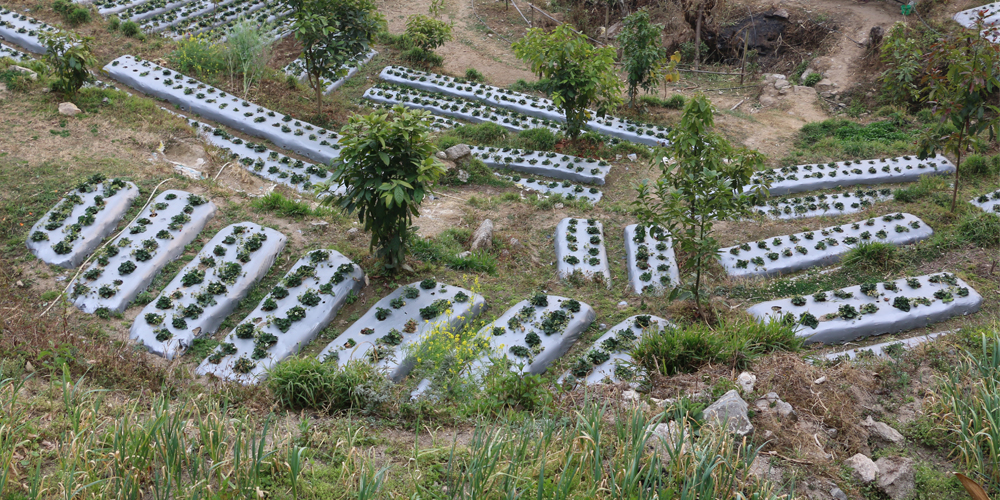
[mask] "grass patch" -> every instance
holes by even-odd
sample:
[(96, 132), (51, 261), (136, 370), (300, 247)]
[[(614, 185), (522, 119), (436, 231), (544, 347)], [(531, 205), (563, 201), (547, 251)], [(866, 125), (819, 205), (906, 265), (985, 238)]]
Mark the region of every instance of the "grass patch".
[(899, 268), (901, 264), (899, 248), (894, 245), (880, 242), (862, 242), (846, 253), (842, 259), (842, 263), (846, 268), (858, 270), (864, 272), (885, 273)]
[(277, 192), (271, 192), (264, 196), (256, 199), (251, 202), (251, 206), (258, 211), (295, 219), (300, 219), (310, 216), (320, 216), (324, 215), (329, 211), (320, 207), (313, 209), (307, 203), (290, 199)]
[(960, 222), (957, 228), (958, 235), (964, 240), (972, 244), (982, 248), (987, 247), (994, 247), (1000, 245), (1000, 216), (990, 213), (983, 212), (977, 213), (974, 212), (966, 214)]
[(464, 228), (453, 228), (445, 231), (433, 238), (416, 238), (412, 239), (411, 255), (425, 262), (443, 264), (455, 270), (478, 272), (495, 275), (497, 266), (497, 260), (495, 256), (484, 250), (478, 250), (465, 255), (461, 255), (466, 251), (465, 246), (471, 237), (471, 230)]
[(292, 409), (313, 409), (327, 411), (354, 409), (367, 413), (377, 411), (389, 398), (391, 388), (390, 383), (374, 366), (366, 362), (358, 361), (351, 362), (342, 367), (333, 362), (325, 363), (314, 357), (295, 357), (286, 360), (274, 367), (269, 374), (267, 383), (278, 403)]

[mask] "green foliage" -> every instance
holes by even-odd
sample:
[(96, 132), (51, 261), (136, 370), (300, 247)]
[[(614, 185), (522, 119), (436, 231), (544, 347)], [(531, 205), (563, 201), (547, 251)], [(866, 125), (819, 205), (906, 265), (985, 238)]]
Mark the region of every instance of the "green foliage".
[(508, 89), (517, 92), (538, 92), (547, 94), (551, 84), (551, 81), (543, 78), (536, 81), (528, 82), (522, 79), (518, 79), (515, 83), (508, 85)]
[(530, 69), (540, 77), (550, 79), (549, 92), (554, 103), (565, 113), (568, 137), (575, 139), (579, 136), (590, 116), (589, 106), (596, 107), (597, 116), (602, 117), (621, 103), (621, 85), (614, 68), (615, 49), (611, 47), (596, 48), (588, 42), (585, 36), (576, 32), (567, 24), (562, 24), (548, 33), (538, 28), (529, 29), (524, 37), (513, 44), (515, 55), (529, 64)]
[[(617, 38), (623, 55), (622, 66), (626, 74), (629, 100), (634, 103), (636, 94), (639, 88), (648, 91), (655, 89), (664, 73), (667, 62), (667, 50), (659, 43), (664, 28), (663, 24), (652, 24), (648, 11), (641, 9), (622, 19), (622, 26)], [(672, 82), (672, 77), (667, 79)]]
[(53, 10), (63, 15), (63, 16), (70, 25), (75, 26), (91, 22), (91, 12), (86, 8), (76, 4), (68, 0), (55, 0), (52, 6)]
[(452, 39), (452, 27), (449, 23), (418, 14), (409, 17), (406, 23), (405, 36), (412, 42), (414, 46), (421, 49), (426, 52), (431, 52)]
[(907, 203), (912, 203), (924, 198), (946, 187), (945, 180), (937, 176), (922, 176), (919, 181), (904, 188), (900, 188), (894, 191), (894, 200)]
[[(472, 158), (463, 162), (459, 168), (450, 169), (440, 178), (439, 182), (443, 185), (464, 185), (468, 184), (493, 186), (500, 187), (506, 187), (512, 184), (508, 181), (497, 177), (490, 168), (485, 165), (479, 158)], [(468, 174), (468, 178), (463, 182), (459, 177), (459, 170), (463, 170)]]
[(308, 216), (317, 215), (322, 215), (325, 211), (315, 210), (311, 209), (307, 203), (290, 199), (277, 192), (271, 192), (264, 196), (255, 199), (251, 202), (251, 206), (257, 210), (264, 212), (269, 212), (281, 216), (298, 219)]
[(413, 256), (425, 262), (434, 263), (442, 263), (453, 269), (487, 273), (493, 275), (496, 271), (497, 261), (495, 256), (483, 250), (478, 250), (465, 257), (459, 257), (460, 253), (466, 252), (465, 245), (471, 237), (471, 232), (467, 229), (452, 229), (446, 230), (434, 238), (415, 238), (412, 243), (412, 252)]
[[(226, 66), (225, 57), (220, 47), (212, 43), (208, 38), (200, 36), (182, 37), (178, 42), (175, 49), (167, 55), (168, 62), (180, 72), (186, 74), (207, 76), (215, 74), (223, 70)], [(121, 30), (125, 31), (125, 24)]]
[[(990, 103), (995, 93), (1000, 87), (996, 69), (1000, 64), (1000, 47), (993, 43), (990, 37), (980, 35), (987, 28), (984, 9), (978, 12), (975, 30), (959, 30), (935, 44), (930, 52), (922, 57), (921, 62), (928, 77), (926, 100), (934, 103), (935, 116), (943, 123), (952, 125), (951, 129), (939, 128), (928, 131), (920, 139), (920, 158), (932, 155), (939, 149), (950, 153), (956, 157), (956, 168), (950, 212), (955, 212), (959, 187), (963, 153), (981, 141), (981, 135), (988, 132), (989, 139), (994, 140), (996, 136), (996, 127), (1000, 120), (1000, 109)], [(990, 27), (988, 31), (996, 35), (996, 27)]]
[(524, 148), (541, 151), (550, 151), (554, 150), (555, 146), (558, 141), (559, 137), (549, 129), (545, 128), (534, 128), (519, 132), (518, 135), (524, 144)]
[(285, 0), (291, 9), (291, 29), (302, 48), (302, 58), (309, 85), (314, 90), (318, 116), (322, 116), (322, 93), (325, 88), (324, 81), (334, 81), (346, 75), (347, 69), (343, 66), (357, 54), (366, 52), (383, 22), (372, 0)]
[(502, 408), (516, 408), (531, 411), (547, 405), (551, 402), (552, 398), (543, 379), (539, 375), (531, 374), (521, 374), (520, 370), (511, 370), (508, 358), (494, 359), (489, 375), (488, 373), (484, 378), (485, 386), (484, 391), (487, 398)]
[(269, 33), (268, 28), (252, 19), (242, 19), (226, 30), (226, 37), (224, 53), (230, 75), (241, 74), (243, 91), (245, 98), (254, 84), (260, 80), (264, 73), (271, 58), (271, 48), (275, 40)]
[(508, 131), (500, 125), (490, 122), (486, 122), (474, 125), (465, 125), (458, 127), (454, 130), (457, 135), (463, 139), (483, 144), (489, 144), (496, 143), (505, 139), (508, 135)]
[(127, 37), (134, 38), (140, 37), (141, 31), (139, 25), (133, 21), (129, 20), (121, 24), (121, 33)]
[(842, 261), (845, 268), (866, 272), (888, 272), (897, 269), (901, 264), (898, 248), (892, 244), (880, 242), (861, 242), (843, 256)]
[(107, 24), (109, 31), (116, 31), (120, 28), (121, 22), (120, 18), (116, 15), (111, 15), (107, 20)]
[(391, 389), (389, 380), (368, 363), (354, 360), (339, 368), (336, 363), (324, 363), (313, 357), (294, 357), (277, 364), (268, 374), (267, 383), (279, 404), (294, 410), (309, 409), (329, 411), (347, 409), (363, 410), (366, 414), (376, 411), (388, 400)]
[(681, 327), (669, 327), (644, 335), (631, 353), (634, 361), (651, 372), (655, 371), (667, 376), (682, 373), (690, 373), (709, 363), (728, 363), (735, 369), (744, 369), (753, 359), (774, 351), (795, 351), (801, 348), (802, 340), (796, 337), (792, 326), (776, 321), (761, 323), (750, 320), (738, 321), (729, 321), (712, 328), (702, 323), (697, 323)]
[(806, 86), (813, 87), (822, 80), (822, 75), (818, 73), (811, 73), (806, 78), (804, 83)]
[(413, 47), (401, 53), (401, 58), (405, 61), (430, 67), (439, 66), (443, 63), (443, 57), (431, 51), (418, 47)]
[(353, 115), (342, 133), (340, 162), (333, 174), (332, 185), (345, 185), (348, 191), (342, 196), (331, 195), (323, 199), (324, 204), (336, 204), (348, 214), (356, 213), (365, 231), (371, 234), (370, 246), (386, 271), (395, 272), (404, 264), (411, 234), (412, 217), (419, 216), (419, 206), (432, 185), (444, 172), (444, 167), (434, 159), (435, 147), (428, 137), (429, 129), (426, 119), (429, 115), (427, 111), (407, 110), (400, 105), (389, 111), (379, 111), (366, 115)]
[(734, 147), (721, 135), (712, 131), (714, 123), (713, 107), (705, 96), (699, 95), (689, 101), (678, 124), (668, 136), (671, 143), (665, 154), (657, 154), (661, 175), (653, 186), (646, 179), (637, 187), (638, 195), (632, 205), (640, 222), (647, 227), (658, 226), (665, 229), (672, 235), (675, 247), (688, 256), (682, 269), (694, 275), (692, 284), (676, 287), (671, 295), (677, 297), (681, 291), (690, 292), (700, 312), (702, 275), (712, 260), (718, 258), (719, 245), (711, 233), (716, 222), (744, 215), (752, 204), (753, 193), (743, 193), (743, 186), (748, 185), (753, 172), (763, 165), (763, 157), (759, 152)]
[(990, 213), (982, 212), (966, 214), (958, 225), (957, 232), (963, 239), (981, 248), (985, 248), (994, 247), (1000, 245), (1000, 216)]
[(483, 74), (474, 68), (468, 68), (465, 73), (465, 79), (469, 81), (476, 82), (482, 82), (486, 80)]
[(640, 97), (639, 101), (644, 104), (651, 106), (656, 106), (671, 109), (683, 109), (685, 104), (685, 99), (683, 95), (675, 94), (666, 99), (661, 99), (654, 95), (645, 95)]
[(81, 38), (71, 32), (58, 32), (54, 33), (42, 31), (38, 33), (40, 39), (47, 48), (47, 52), (43, 59), (53, 68), (55, 79), (52, 83), (52, 90), (69, 95), (75, 95), (82, 86), (91, 79), (89, 68), (95, 65), (97, 61), (90, 47), (91, 38)]
[(995, 175), (1000, 171), (1000, 156), (988, 156), (977, 154), (973, 154), (968, 156), (963, 164), (963, 168), (964, 172), (974, 176)]
[(884, 38), (880, 51), (880, 58), (887, 68), (880, 76), (883, 96), (891, 102), (908, 105), (920, 101), (923, 92), (920, 84), (924, 75), (922, 67), (926, 49), (928, 44), (922, 40), (919, 34), (902, 22), (897, 22), (889, 29)]

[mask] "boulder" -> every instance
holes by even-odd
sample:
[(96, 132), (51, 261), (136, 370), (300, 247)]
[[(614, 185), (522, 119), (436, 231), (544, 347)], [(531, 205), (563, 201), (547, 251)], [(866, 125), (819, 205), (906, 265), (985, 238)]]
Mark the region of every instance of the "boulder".
[(863, 484), (867, 484), (875, 481), (878, 473), (878, 466), (866, 455), (859, 453), (845, 460), (845, 463), (852, 469), (854, 478), (859, 482)]
[(37, 75), (34, 71), (24, 67), (16, 65), (12, 65), (7, 68), (10, 70), (17, 71), (23, 74), (28, 78), (33, 81), (37, 80)]
[(493, 242), (494, 225), (490, 219), (485, 219), (473, 234), (470, 246), (471, 250), (483, 249), (486, 248), (492, 248)]
[(753, 392), (754, 387), (757, 377), (749, 372), (743, 372), (739, 374), (736, 380), (737, 385), (740, 387), (743, 394), (748, 394)]
[(869, 431), (874, 436), (886, 442), (893, 444), (901, 444), (904, 440), (904, 436), (892, 427), (884, 423), (875, 421), (870, 416), (860, 424)]
[(901, 500), (909, 498), (915, 488), (915, 473), (912, 459), (904, 457), (883, 457), (874, 462), (878, 469), (878, 485), (888, 496), (894, 500)]
[(62, 115), (70, 116), (74, 116), (80, 113), (81, 111), (75, 104), (68, 102), (63, 102), (58, 105), (58, 112)]
[(732, 433), (742, 436), (749, 434), (754, 429), (747, 415), (748, 404), (741, 398), (736, 390), (730, 390), (702, 412), (706, 424), (719, 426)]
[(771, 16), (783, 19), (788, 19), (789, 17), (789, 12), (782, 8), (775, 11), (771, 14)]
[(689, 446), (685, 438), (684, 432), (680, 425), (673, 421), (664, 424), (659, 424), (647, 427), (648, 438), (646, 444), (654, 453), (658, 454), (663, 461), (669, 461), (671, 456), (671, 450), (675, 451), (679, 449), (681, 455), (688, 451)]
[(765, 95), (762, 95), (759, 100), (762, 107), (772, 107), (778, 104), (778, 100), (773, 97)]
[(829, 57), (825, 56), (821, 56), (815, 58), (809, 63), (808, 68), (814, 71), (819, 73), (823, 73), (827, 71), (832, 67), (833, 63), (833, 59)]
[(447, 148), (444, 152), (447, 160), (456, 161), (471, 155), (471, 150), (469, 146), (464, 144), (457, 144), (457, 145)]
[(831, 496), (836, 500), (848, 500), (847, 496), (839, 487), (834, 487), (830, 492)]
[(824, 78), (817, 83), (813, 88), (818, 92), (829, 92), (833, 90), (834, 86), (833, 82), (829, 78)]

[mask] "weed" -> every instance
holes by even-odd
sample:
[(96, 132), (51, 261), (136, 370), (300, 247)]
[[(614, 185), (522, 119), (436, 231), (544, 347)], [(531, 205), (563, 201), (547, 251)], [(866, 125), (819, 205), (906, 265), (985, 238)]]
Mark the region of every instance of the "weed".
[[(213, 45), (208, 38), (200, 36), (183, 37), (177, 42), (176, 49), (167, 55), (168, 62), (180, 72), (186, 74), (206, 76), (221, 72), (226, 66), (226, 60), (218, 45)], [(131, 20), (122, 24), (121, 29), (124, 34)]]
[(483, 74), (474, 68), (468, 68), (465, 73), (465, 78), (470, 81), (477, 82), (482, 82), (486, 80)]
[[(121, 24), (120, 30), (125, 37), (135, 38), (142, 34), (138, 24), (133, 21), (129, 20)], [(182, 68), (181, 71), (185, 71)]]
[(957, 228), (958, 234), (966, 241), (981, 248), (986, 248), (1000, 245), (1000, 216), (991, 213), (981, 212), (977, 213), (973, 212), (965, 215), (960, 222)]
[(317, 210), (313, 210), (307, 203), (290, 199), (277, 192), (271, 192), (264, 196), (256, 199), (251, 202), (251, 206), (257, 210), (264, 212), (270, 212), (280, 216), (298, 219), (309, 216), (322, 216), (327, 210), (321, 208)]
[(842, 263), (847, 268), (867, 272), (887, 272), (897, 269), (901, 264), (898, 248), (893, 244), (878, 242), (861, 242), (843, 256)]
[(294, 409), (308, 408), (329, 411), (333, 410), (354, 409), (368, 413), (375, 412), (388, 401), (390, 389), (388, 380), (370, 364), (353, 360), (342, 367), (338, 367), (337, 363), (324, 363), (313, 357), (295, 357), (284, 361), (273, 368), (268, 377), (268, 384), (278, 402), (284, 406)]

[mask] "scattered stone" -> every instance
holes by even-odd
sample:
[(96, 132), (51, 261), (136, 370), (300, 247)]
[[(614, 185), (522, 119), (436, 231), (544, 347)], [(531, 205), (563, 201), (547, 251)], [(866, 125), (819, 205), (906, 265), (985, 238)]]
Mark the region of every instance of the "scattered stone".
[(833, 59), (829, 57), (825, 56), (821, 56), (813, 59), (810, 62), (808, 67), (814, 71), (820, 73), (824, 73), (832, 68), (833, 64)]
[(443, 160), (446, 159), (447, 159), (447, 155), (445, 151), (440, 151), (436, 153), (436, 157)]
[(8, 66), (8, 70), (17, 71), (23, 74), (28, 78), (33, 81), (37, 81), (37, 74), (33, 71), (27, 68), (21, 66), (15, 65)]
[(741, 388), (743, 394), (748, 394), (753, 392), (754, 387), (757, 377), (749, 372), (743, 372), (739, 374), (736, 380), (737, 385)]
[(776, 17), (784, 19), (788, 19), (789, 17), (789, 13), (787, 10), (783, 9), (779, 9), (770, 14), (774, 17)]
[(347, 233), (349, 236), (357, 234), (359, 231), (360, 230), (356, 227), (351, 227), (353, 228), (348, 229)]
[(748, 408), (748, 404), (741, 398), (736, 390), (730, 390), (707, 408), (703, 412), (704, 419), (707, 424), (725, 426), (726, 431), (742, 436), (746, 435), (752, 431), (753, 427), (747, 415)]
[(492, 248), (493, 244), (493, 239), (494, 225), (490, 219), (485, 219), (476, 230), (473, 235), (470, 246), (471, 250)]
[(866, 455), (858, 453), (844, 461), (852, 470), (854, 478), (859, 482), (863, 484), (867, 484), (875, 481), (879, 470), (877, 465)]
[(617, 304), (617, 308), (620, 310), (623, 310), (628, 308), (628, 304), (625, 300), (621, 301)]
[(839, 487), (834, 487), (830, 492), (831, 496), (836, 500), (848, 500), (847, 496)]
[(459, 181), (463, 183), (467, 183), (469, 179), (469, 174), (466, 170), (459, 169), (457, 172), (457, 177)]
[(783, 419), (788, 418), (796, 419), (797, 415), (793, 408), (789, 403), (785, 402), (774, 392), (770, 392), (753, 403), (758, 412), (763, 413), (775, 413), (778, 417)]
[(58, 105), (58, 112), (63, 115), (70, 116), (74, 116), (80, 113), (81, 111), (75, 104), (68, 102), (63, 102)]
[(783, 470), (775, 466), (771, 463), (771, 458), (766, 456), (757, 455), (748, 469), (748, 473), (755, 476), (760, 479), (769, 481), (775, 484), (784, 484)]
[(825, 376), (821, 376), (821, 377), (815, 380), (814, 383), (815, 384), (817, 385), (825, 383), (827, 381), (827, 377)]
[(683, 455), (688, 451), (689, 445), (684, 439), (684, 432), (680, 425), (673, 421), (663, 424), (659, 424), (647, 427), (648, 438), (647, 445), (665, 461), (669, 461), (671, 457), (671, 451), (680, 448), (680, 454)]
[(20, 280), (17, 280), (16, 282), (16, 286), (21, 287), (19, 288), (23, 288), (25, 287), (24, 283)]
[(446, 159), (454, 161), (464, 158), (471, 155), (471, 150), (469, 146), (464, 144), (457, 144), (457, 145), (447, 148), (444, 152), (446, 156)]
[(509, 241), (509, 245), (512, 247), (520, 247), (521, 245), (518, 239), (512, 237)]
[(896, 421), (902, 425), (908, 424), (916, 420), (922, 413), (922, 404), (919, 399), (916, 401), (902, 405), (898, 408)]
[(878, 469), (878, 485), (888, 496), (894, 500), (908, 499), (915, 488), (915, 474), (913, 466), (913, 460), (905, 457), (883, 457), (874, 462)]
[(554, 209), (558, 210), (561, 209), (562, 209), (566, 206), (562, 203), (557, 203), (554, 205)]
[(824, 78), (818, 82), (814, 87), (817, 92), (825, 92), (832, 91), (834, 86), (833, 82), (829, 78)]
[(882, 440), (892, 444), (898, 444), (904, 442), (904, 436), (892, 427), (884, 423), (875, 421), (874, 421), (870, 415), (865, 421), (861, 422), (862, 426), (869, 430), (869, 432)]
[(471, 256), (471, 251), (464, 251), (456, 255), (459, 258), (467, 258), (467, 257)]
[(31, 362), (27, 361), (25, 365), (25, 372), (30, 373), (34, 373), (35, 369)]

